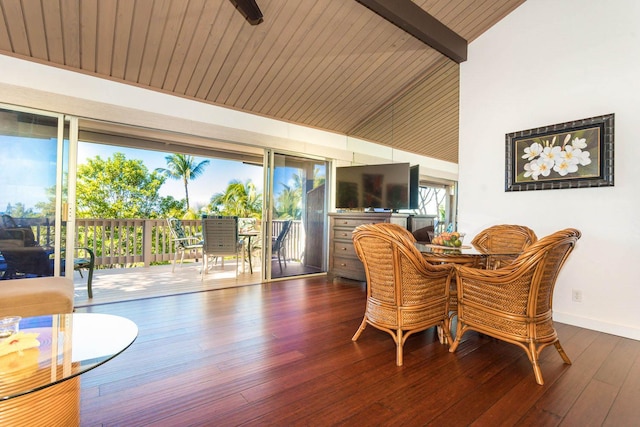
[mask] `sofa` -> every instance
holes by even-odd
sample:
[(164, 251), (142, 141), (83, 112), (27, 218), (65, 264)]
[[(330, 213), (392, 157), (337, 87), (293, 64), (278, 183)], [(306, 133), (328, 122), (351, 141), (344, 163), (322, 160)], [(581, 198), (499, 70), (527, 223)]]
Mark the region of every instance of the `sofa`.
[(64, 277), (39, 277), (0, 281), (0, 317), (13, 316), (29, 317), (43, 315), (74, 312), (74, 286), (72, 280)]

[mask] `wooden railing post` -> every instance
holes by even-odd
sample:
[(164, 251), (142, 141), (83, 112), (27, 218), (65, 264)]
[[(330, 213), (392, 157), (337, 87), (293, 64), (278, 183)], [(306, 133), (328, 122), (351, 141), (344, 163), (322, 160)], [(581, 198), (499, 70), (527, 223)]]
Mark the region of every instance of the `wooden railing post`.
[(143, 243), (142, 247), (143, 253), (143, 263), (145, 267), (149, 267), (152, 256), (152, 236), (153, 224), (158, 221), (155, 220), (145, 219), (143, 223)]

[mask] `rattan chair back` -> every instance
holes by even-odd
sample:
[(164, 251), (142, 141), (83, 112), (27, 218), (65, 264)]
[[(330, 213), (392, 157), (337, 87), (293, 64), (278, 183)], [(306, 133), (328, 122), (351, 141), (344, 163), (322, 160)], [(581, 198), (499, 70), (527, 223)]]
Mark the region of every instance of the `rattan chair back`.
[(367, 299), (364, 319), (353, 338), (355, 342), (368, 323), (392, 336), (396, 344), (396, 362), (399, 367), (403, 362), (402, 346), (409, 335), (437, 325), (442, 327), (450, 342), (449, 325), (449, 285), (453, 275), (452, 265), (432, 265), (426, 262), (415, 246), (415, 240), (412, 234), (398, 225), (385, 223), (360, 225), (353, 231), (354, 250), (364, 266), (367, 282)]
[[(494, 269), (510, 262), (516, 258), (519, 253), (538, 240), (534, 231), (526, 226), (505, 224), (488, 227), (475, 236), (471, 243), (478, 249), (485, 252), (501, 253), (504, 255), (492, 255), (487, 258), (487, 269)], [(515, 255), (508, 255), (511, 251)]]
[(456, 265), (456, 276), (458, 292), (458, 326), (455, 341), (449, 351), (455, 351), (463, 334), (469, 330), (474, 330), (517, 345), (524, 349), (531, 361), (538, 384), (544, 384), (538, 362), (540, 351), (553, 343), (567, 365), (571, 363), (560, 344), (552, 321), (552, 306), (553, 292), (558, 274), (581, 236), (580, 230), (569, 228), (549, 235), (532, 244), (511, 263), (496, 270), (483, 270)]

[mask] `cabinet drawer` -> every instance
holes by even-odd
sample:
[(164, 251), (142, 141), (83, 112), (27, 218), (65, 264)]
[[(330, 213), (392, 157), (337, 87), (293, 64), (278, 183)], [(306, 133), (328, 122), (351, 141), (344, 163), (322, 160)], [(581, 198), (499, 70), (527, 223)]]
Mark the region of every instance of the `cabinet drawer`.
[(380, 218), (373, 218), (369, 219), (363, 218), (335, 218), (334, 223), (334, 227), (354, 228), (360, 225), (365, 224), (371, 224), (375, 223), (388, 222), (388, 219), (381, 220)]
[(335, 240), (352, 241), (352, 235), (353, 229), (351, 228), (335, 228), (331, 230), (332, 234), (332, 237), (331, 235), (332, 240)]
[(334, 241), (333, 250), (333, 257), (342, 257), (357, 258), (355, 251), (354, 245), (350, 242)]
[(333, 262), (333, 268), (334, 270), (362, 272), (364, 275), (364, 267), (358, 258), (341, 257), (335, 256)]

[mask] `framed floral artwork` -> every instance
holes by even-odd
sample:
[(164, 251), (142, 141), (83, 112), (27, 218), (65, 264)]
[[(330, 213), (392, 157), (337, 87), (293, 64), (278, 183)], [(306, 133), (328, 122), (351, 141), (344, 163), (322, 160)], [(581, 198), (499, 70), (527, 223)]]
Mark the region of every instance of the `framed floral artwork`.
[(519, 191), (614, 186), (614, 114), (600, 116), (506, 134), (506, 166), (505, 191)]

